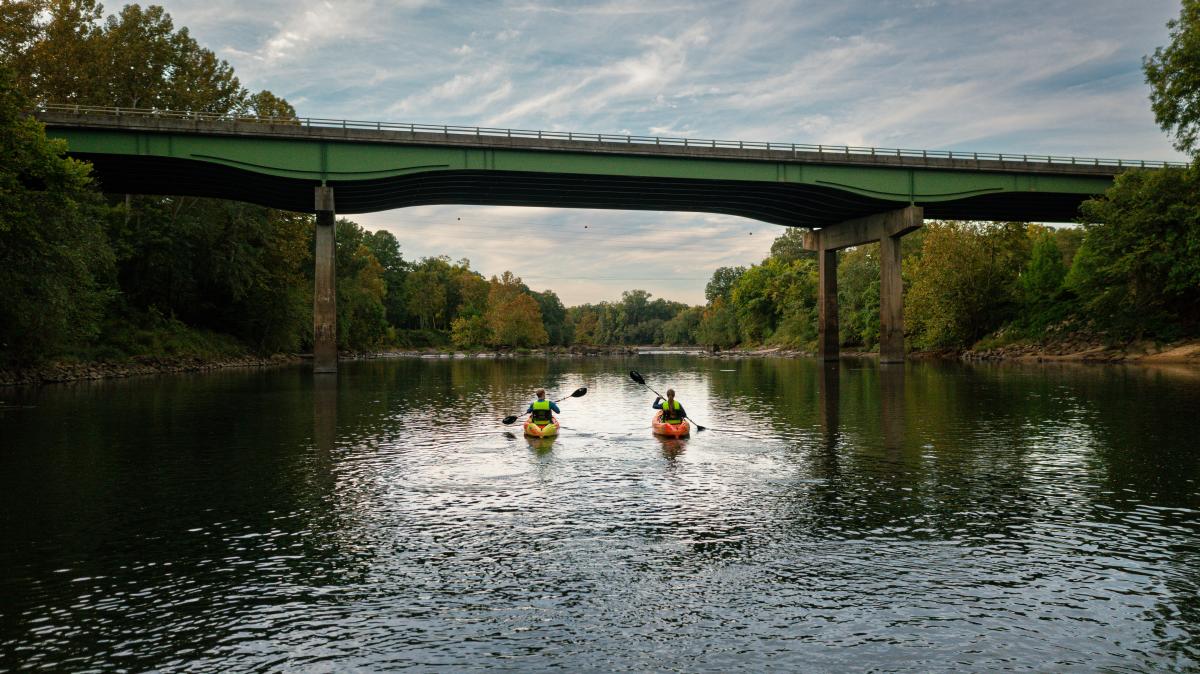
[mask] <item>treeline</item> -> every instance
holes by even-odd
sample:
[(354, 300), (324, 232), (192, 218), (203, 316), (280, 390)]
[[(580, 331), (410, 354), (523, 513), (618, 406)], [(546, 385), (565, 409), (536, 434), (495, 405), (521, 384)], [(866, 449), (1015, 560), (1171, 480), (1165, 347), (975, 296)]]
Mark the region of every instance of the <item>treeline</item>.
[[(43, 128), (26, 114), (35, 104), (47, 102), (254, 114), (294, 120), (292, 105), (268, 91), (253, 93), (241, 86), (231, 67), (178, 28), (162, 7), (129, 5), (109, 17), (95, 1), (16, 0), (0, 4), (0, 157), (0, 284), (0, 364), (21, 365), (52, 357), (115, 359), (142, 354), (215, 356), (303, 350), (311, 344), (313, 217), (229, 201), (197, 198), (103, 195), (85, 164), (65, 158), (65, 143), (47, 140)], [(440, 257), (404, 261), (398, 240), (387, 232), (367, 232), (351, 221), (336, 223), (339, 348), (361, 350), (400, 346), (537, 346), (567, 342), (566, 310), (553, 292), (533, 292), (510, 273), (487, 280), (462, 261)]]
[[(50, 140), (26, 112), (39, 101), (235, 112), (295, 118), (291, 104), (268, 91), (253, 93), (241, 86), (231, 67), (197, 43), (159, 7), (130, 5), (108, 18), (94, 1), (10, 0), (0, 5), (0, 180), (0, 364), (13, 365), (59, 356), (109, 360), (138, 354), (211, 356), (305, 350), (311, 343), (313, 217), (215, 199), (104, 195), (85, 164), (65, 158), (65, 144)], [(1053, 326), (1069, 325), (1118, 339), (1169, 339), (1200, 334), (1200, 172), (1193, 168), (1126, 172), (1105, 195), (1083, 205), (1080, 228), (1055, 229), (1019, 223), (933, 222), (903, 240), (904, 299), (910, 348), (961, 348), (1001, 333), (1005, 339), (1037, 339)], [(460, 348), (654, 344), (765, 345), (811, 348), (816, 336), (817, 262), (801, 245), (801, 231), (785, 229), (761, 264), (715, 270), (701, 308), (654, 297), (642, 290), (625, 291), (620, 300), (566, 308), (552, 291), (535, 292), (509, 272), (490, 279), (444, 256), (405, 261), (396, 237), (341, 220), (336, 225), (339, 347), (348, 350), (454, 345)], [(1158, 51), (1146, 64), (1159, 122), (1175, 134), (1180, 149), (1194, 154), (1200, 112), (1184, 103), (1200, 95), (1199, 39), (1200, 1), (1186, 0), (1169, 49)], [(838, 272), (842, 344), (869, 349), (878, 341), (879, 264), (877, 244), (842, 252)]]
[(47, 140), (42, 127), (26, 115), (35, 104), (50, 102), (108, 106), (185, 109), (294, 118), (293, 107), (267, 90), (253, 93), (242, 86), (229, 65), (198, 44), (159, 7), (125, 6), (119, 13), (104, 18), (102, 6), (93, 1), (14, 0), (0, 4), (0, 132), (5, 160), (0, 166), (0, 278), (7, 288), (0, 296), (0, 362), (18, 364), (63, 355), (92, 359), (144, 354), (232, 355), (252, 348), (266, 352), (297, 349), (311, 332), (311, 301), (304, 292), (311, 254), (311, 218), (234, 202), (204, 199), (102, 195), (86, 164), (64, 158), (65, 143)]
[[(459, 348), (511, 347), (524, 348), (569, 343), (565, 307), (553, 291), (534, 292), (510, 271), (488, 279), (472, 268), (466, 258), (454, 262), (444, 256), (405, 261), (398, 240), (385, 229), (370, 233), (352, 221), (340, 218), (335, 225), (339, 349), (361, 351), (401, 347), (444, 347), (452, 343)], [(311, 257), (302, 263), (308, 281), (296, 288), (307, 294), (303, 300), (311, 304)], [(304, 229), (310, 238), (312, 228)]]
[[(902, 272), (907, 345), (913, 349), (964, 349), (981, 342), (1039, 341), (1051, 330), (1079, 332), (1117, 342), (1139, 339), (1169, 340), (1200, 335), (1200, 174), (1196, 168), (1126, 172), (1104, 196), (1084, 203), (1080, 227), (1051, 228), (1040, 224), (934, 221), (902, 240)], [(817, 338), (817, 256), (801, 247), (801, 230), (788, 230), (774, 241), (770, 254), (761, 263), (747, 267), (724, 267), (716, 270), (706, 287), (706, 306), (688, 307), (658, 300), (649, 303), (643, 291), (626, 292), (622, 302), (570, 308), (576, 341), (598, 344), (646, 343), (727, 347), (766, 346), (812, 349)], [(878, 346), (880, 273), (878, 243), (842, 251), (838, 266), (839, 335), (842, 346), (870, 350)], [(644, 320), (635, 308), (657, 304), (663, 310)]]
[[(103, 197), (90, 178), (88, 165), (64, 158), (64, 144), (47, 140), (41, 126), (24, 114), (28, 102), (10, 85), (0, 90), (0, 151), (13, 159), (0, 166), (0, 281), (7, 290), (0, 295), (0, 363), (28, 364), (54, 355), (90, 359), (119, 359), (135, 355), (232, 355), (250, 350), (262, 353), (293, 352), (310, 347), (312, 325), (313, 217), (229, 201), (180, 197)], [(470, 268), (468, 261), (434, 257), (409, 262), (402, 257), (399, 241), (387, 231), (370, 232), (342, 218), (336, 224), (338, 340), (340, 349), (357, 351), (405, 346), (536, 346), (567, 343), (566, 310), (553, 291), (534, 292), (509, 272), (489, 280)]]
[[(933, 222), (902, 240), (902, 271), (907, 344), (914, 349), (968, 348), (983, 340), (993, 343), (1042, 340), (1051, 329), (1081, 333), (1117, 342), (1139, 339), (1169, 340), (1200, 335), (1200, 105), (1200, 0), (1183, 0), (1179, 18), (1169, 23), (1171, 42), (1144, 60), (1144, 69), (1157, 122), (1192, 160), (1187, 168), (1126, 171), (1105, 194), (1082, 204), (1078, 227), (1056, 228), (1019, 223)], [(801, 232), (792, 230), (775, 240), (769, 256), (756, 266), (718, 268), (706, 288), (706, 307), (682, 309), (654, 324), (655, 342), (714, 345), (773, 345), (808, 348), (814, 344), (817, 325), (817, 258), (801, 248)], [(839, 335), (842, 345), (875, 348), (879, 334), (879, 274), (878, 243), (841, 252), (838, 269)], [(630, 326), (621, 323), (621, 308), (604, 306), (602, 310), (571, 310), (577, 338), (603, 343), (623, 343)]]
[(660, 298), (651, 300), (651, 295), (642, 289), (623, 292), (621, 301), (579, 305), (568, 309), (568, 330), (574, 343), (599, 345), (694, 344), (693, 335), (694, 329), (700, 318), (700, 308)]

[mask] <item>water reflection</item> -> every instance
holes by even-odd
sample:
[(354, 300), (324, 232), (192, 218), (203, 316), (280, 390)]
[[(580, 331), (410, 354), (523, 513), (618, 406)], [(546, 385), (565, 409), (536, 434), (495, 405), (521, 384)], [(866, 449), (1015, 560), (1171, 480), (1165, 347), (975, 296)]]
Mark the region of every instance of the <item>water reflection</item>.
[(887, 364), (879, 366), (880, 395), (884, 448), (891, 450), (900, 450), (903, 446), (906, 413), (905, 398), (905, 365), (901, 364)]
[(671, 437), (655, 436), (660, 446), (662, 454), (665, 458), (672, 460), (677, 458), (682, 455), (686, 448), (688, 440), (687, 438), (675, 438)]
[(840, 387), (840, 372), (841, 364), (837, 362), (821, 363), (818, 379), (818, 400), (822, 445), (826, 453), (833, 457), (837, 446), (839, 425)]
[(338, 377), (322, 375), (313, 377), (313, 434), (314, 444), (320, 456), (328, 458), (333, 450), (336, 442), (337, 432)]
[[(1200, 665), (1200, 456), (1193, 441), (1200, 377), (1139, 368), (1004, 367), (925, 363), (883, 368), (871, 361), (719, 360), (661, 356), (634, 360), (406, 360), (346, 364), (338, 378), (315, 378), (296, 368), (0, 392), (0, 670), (290, 670), (491, 669), (646, 670), (877, 669), (1191, 670)], [(690, 412), (715, 429), (678, 440), (651, 436), (649, 394), (625, 375), (632, 368), (679, 391)], [(564, 402), (560, 438), (526, 440), (498, 420), (524, 409), (538, 386), (564, 395), (585, 384), (589, 395)]]
[(558, 437), (535, 437), (525, 436), (525, 440), (529, 447), (535, 454), (544, 455), (552, 450)]

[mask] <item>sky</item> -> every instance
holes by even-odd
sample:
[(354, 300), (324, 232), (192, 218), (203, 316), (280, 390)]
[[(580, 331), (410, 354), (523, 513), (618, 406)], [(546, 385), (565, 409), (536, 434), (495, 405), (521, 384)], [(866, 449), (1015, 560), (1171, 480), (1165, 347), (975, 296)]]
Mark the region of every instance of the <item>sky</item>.
[[(247, 89), (267, 89), (288, 99), (304, 117), (786, 142), (1150, 159), (1182, 159), (1152, 119), (1141, 59), (1168, 41), (1167, 21), (1179, 15), (1179, 0), (820, 0), (713, 2), (693, 0), (600, 0), (592, 2), (401, 0), (157, 0), (202, 44), (230, 63)], [(437, 254), (462, 259), (487, 276), (511, 270), (535, 290), (552, 289), (567, 305), (619, 299), (622, 291), (639, 287), (658, 297), (698, 304), (714, 268), (761, 262), (781, 227), (738, 217), (707, 214), (464, 206), (427, 206), (352, 216), (367, 229), (386, 229), (397, 236), (406, 260)]]

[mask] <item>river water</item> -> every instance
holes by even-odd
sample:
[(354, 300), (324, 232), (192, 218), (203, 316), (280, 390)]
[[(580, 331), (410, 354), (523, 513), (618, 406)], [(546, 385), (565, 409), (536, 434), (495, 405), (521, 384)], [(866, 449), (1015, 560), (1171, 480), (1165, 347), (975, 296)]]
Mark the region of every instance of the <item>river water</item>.
[[(808, 360), (711, 360), (678, 355), (618, 359), (404, 360), (344, 363), (340, 376), (315, 378), (299, 366), (0, 390), (0, 671), (388, 671), (408, 667), (454, 671), (981, 671), (1155, 671), (1200, 669), (1200, 370), (1065, 366), (878, 365), (854, 360), (830, 367)], [(587, 396), (562, 402), (563, 435), (553, 442), (530, 442), (498, 420), (523, 411), (539, 385), (558, 398), (587, 385)], [(679, 442), (649, 435), (652, 394), (627, 377), (632, 368), (660, 391), (673, 386), (692, 417), (711, 428)]]

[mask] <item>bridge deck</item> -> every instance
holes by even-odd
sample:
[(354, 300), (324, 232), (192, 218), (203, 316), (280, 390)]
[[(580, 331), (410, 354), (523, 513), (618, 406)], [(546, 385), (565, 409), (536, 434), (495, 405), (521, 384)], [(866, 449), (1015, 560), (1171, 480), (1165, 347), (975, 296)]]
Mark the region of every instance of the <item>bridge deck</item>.
[(1132, 167), (1186, 166), (1176, 162), (1071, 157), (1067, 156), (949, 151), (671, 138), (624, 135), (512, 130), (449, 126), (411, 125), (345, 121), (342, 127), (334, 119), (328, 124), (305, 124), (303, 120), (284, 122), (262, 119), (213, 116), (181, 116), (130, 111), (116, 115), (116, 110), (73, 112), (64, 107), (35, 112), (35, 116), (50, 128), (95, 128), (157, 133), (185, 133), (218, 136), (251, 137), (474, 148), (496, 148), (541, 151), (569, 151), (625, 155), (799, 162), (838, 165), (1080, 175), (1115, 175)]
[(1060, 157), (665, 138), (318, 120), (274, 121), (196, 114), (59, 107), (36, 112), (50, 134), (66, 138), (74, 155), (93, 162), (105, 190), (233, 198), (291, 210), (312, 211), (312, 186), (324, 183), (334, 187), (338, 212), (357, 213), (428, 204), (469, 204), (696, 211), (733, 214), (790, 226), (819, 227), (912, 204), (924, 206), (927, 218), (1064, 221), (1074, 218), (1080, 201), (1104, 191), (1115, 175), (1133, 166), (1162, 167), (1169, 163)]

